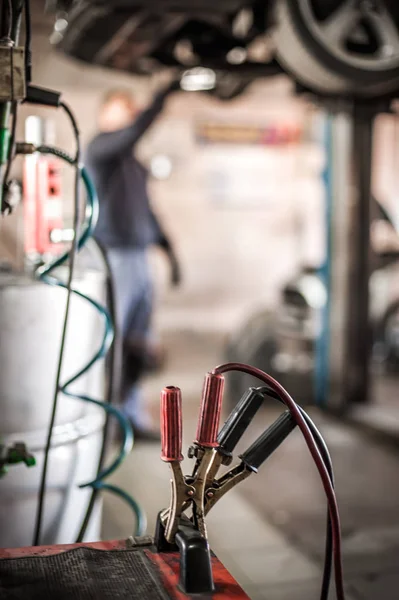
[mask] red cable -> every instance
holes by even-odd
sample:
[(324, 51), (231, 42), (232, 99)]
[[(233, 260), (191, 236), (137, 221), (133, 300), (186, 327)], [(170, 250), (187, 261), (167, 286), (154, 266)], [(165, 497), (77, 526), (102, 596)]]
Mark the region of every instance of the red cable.
[(231, 371), (240, 371), (256, 377), (265, 383), (278, 394), (289, 409), (296, 421), (305, 439), (306, 443), (315, 462), (322, 480), (323, 486), (327, 497), (332, 527), (334, 558), (335, 581), (337, 597), (337, 600), (345, 600), (343, 580), (343, 571), (341, 549), (341, 532), (339, 512), (335, 493), (327, 470), (321, 455), (314, 440), (313, 436), (296, 403), (286, 390), (272, 377), (258, 368), (240, 363), (228, 363), (217, 367), (213, 371), (214, 374), (222, 374)]

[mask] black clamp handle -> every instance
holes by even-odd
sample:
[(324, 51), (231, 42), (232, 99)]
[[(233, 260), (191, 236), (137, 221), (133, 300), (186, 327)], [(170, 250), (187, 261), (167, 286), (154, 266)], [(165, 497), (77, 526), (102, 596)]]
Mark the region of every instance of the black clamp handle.
[(249, 388), (242, 397), (227, 419), (219, 433), (217, 438), (222, 451), (227, 454), (231, 454), (242, 436), (250, 424), (255, 415), (264, 401), (264, 395), (255, 388)]
[(293, 430), (296, 426), (296, 422), (289, 411), (285, 411), (272, 425), (265, 430), (265, 431), (240, 457), (243, 463), (255, 473), (261, 465), (281, 444)]

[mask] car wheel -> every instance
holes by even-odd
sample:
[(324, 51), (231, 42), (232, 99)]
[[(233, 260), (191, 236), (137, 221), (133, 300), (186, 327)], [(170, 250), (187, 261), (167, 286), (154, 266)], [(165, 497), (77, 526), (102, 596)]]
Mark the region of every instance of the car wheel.
[(274, 36), (277, 58), (282, 66), (300, 83), (314, 92), (329, 95), (375, 98), (383, 96), (399, 90), (399, 12), (397, 3), (380, 0), (276, 0), (274, 13), (275, 23)]

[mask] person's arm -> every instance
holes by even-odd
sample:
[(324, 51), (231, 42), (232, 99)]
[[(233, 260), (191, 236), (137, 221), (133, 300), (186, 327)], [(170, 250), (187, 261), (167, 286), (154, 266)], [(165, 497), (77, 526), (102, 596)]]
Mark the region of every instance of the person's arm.
[(176, 90), (176, 83), (174, 83), (156, 95), (150, 107), (140, 113), (133, 123), (129, 127), (112, 132), (101, 133), (90, 143), (87, 152), (91, 160), (97, 162), (111, 159), (119, 155), (124, 154), (135, 145), (148, 129), (163, 109), (164, 103), (167, 97), (172, 91)]

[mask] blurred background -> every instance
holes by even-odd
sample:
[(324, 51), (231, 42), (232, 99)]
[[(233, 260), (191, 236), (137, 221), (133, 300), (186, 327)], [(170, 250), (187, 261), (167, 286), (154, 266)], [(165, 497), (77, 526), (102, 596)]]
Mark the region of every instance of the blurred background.
[[(349, 599), (398, 599), (399, 524), (397, 371), (399, 360), (399, 238), (396, 230), (399, 223), (399, 123), (392, 89), (366, 99), (374, 121), (372, 140), (370, 238), (366, 241), (378, 263), (370, 270), (368, 315), (372, 341), (366, 335), (359, 345), (370, 345), (366, 400), (360, 401), (335, 390), (327, 393), (335, 372), (323, 386), (317, 359), (324, 353), (319, 344), (326, 321), (326, 291), (333, 299), (329, 343), (343, 326), (336, 310), (348, 311), (359, 280), (349, 268), (351, 237), (357, 235), (354, 197), (367, 195), (360, 183), (370, 170), (353, 180), (349, 172), (362, 145), (351, 139), (355, 106), (362, 103), (352, 91), (332, 92), (338, 99), (331, 110), (324, 90), (302, 89), (303, 82), (283, 72), (272, 77), (253, 77), (243, 92), (228, 100), (206, 92), (178, 92), (169, 97), (158, 119), (134, 150), (148, 170), (151, 204), (173, 243), (183, 277), (179, 287), (171, 287), (169, 267), (158, 248), (148, 250), (156, 297), (152, 325), (164, 360), (142, 380), (143, 396), (156, 429), (159, 424), (160, 391), (169, 384), (181, 387), (183, 396), (184, 450), (194, 439), (204, 374), (219, 364), (233, 359), (257, 365), (276, 377), (311, 414), (325, 438), (333, 458), (342, 525), (346, 586)], [(252, 599), (307, 600), (318, 597), (323, 560), (326, 505), (323, 488), (299, 431), (294, 432), (258, 473), (229, 493), (208, 518), (210, 546)], [(57, 34), (67, 11), (45, 12), (45, 2), (32, 2), (32, 45), (34, 84), (61, 91), (78, 120), (84, 148), (97, 132), (97, 116), (105, 93), (111, 88), (129, 89), (143, 109), (168, 78), (161, 68), (146, 75), (80, 60), (70, 39), (64, 44)], [(20, 298), (9, 278), (30, 270), (40, 254), (44, 260), (59, 254), (62, 243), (40, 249), (29, 246), (30, 227), (26, 207), (28, 158), (14, 161), (13, 177), (22, 184), (22, 201), (0, 223), (0, 257), (3, 269), (1, 326), (15, 342), (14, 357), (24, 355), (26, 340), (6, 327)], [(160, 460), (160, 444), (137, 441), (131, 454), (109, 480), (131, 494), (147, 513), (147, 533), (153, 534), (158, 511), (169, 505), (169, 467)], [(72, 152), (74, 142), (66, 116), (51, 109), (25, 104), (18, 111), (17, 140), (41, 128), (51, 143)], [(102, 539), (121, 539), (130, 536), (137, 525), (129, 507), (113, 495), (104, 494), (94, 535)], [(66, 360), (72, 368), (96, 334), (99, 323), (75, 301), (75, 328), (70, 334)], [(29, 357), (17, 367), (9, 386), (20, 408), (23, 394), (15, 391), (15, 382), (40, 348), (39, 339), (58, 327), (64, 305), (56, 299), (29, 296), (29, 302), (44, 313), (57, 304), (53, 320), (29, 342)], [(73, 170), (56, 163), (60, 217), (57, 227), (68, 231), (73, 221)], [(58, 504), (67, 492), (56, 478), (55, 453), (52, 459), (47, 539), (61, 514)], [(45, 429), (46, 413), (38, 425), (22, 425), (16, 411), (4, 420), (2, 436), (13, 441), (24, 430), (34, 439)], [(278, 416), (278, 407), (271, 403), (257, 415), (238, 449), (242, 451)], [(223, 421), (252, 380), (243, 376), (228, 377), (222, 416)], [(22, 488), (18, 467), (0, 483), (0, 504), (2, 511)], [(347, 276), (345, 292), (320, 288), (324, 266), (329, 260), (336, 280)], [(63, 397), (59, 427), (81, 418), (73, 401)], [(34, 512), (37, 482), (31, 478), (19, 510)], [(97, 279), (79, 275), (81, 285), (103, 298), (104, 291)], [(46, 356), (28, 375), (41, 382), (48, 374)], [(89, 453), (98, 451), (98, 438), (92, 447), (83, 440), (78, 449), (92, 469)], [(80, 473), (66, 467), (70, 482), (86, 480), (84, 464)], [(21, 305), (26, 328), (39, 319)], [(86, 385), (101, 394), (101, 374)], [(18, 545), (29, 545), (30, 538), (20, 526)], [(8, 338), (1, 336), (1, 355), (10, 354)], [(65, 527), (54, 536), (57, 542), (69, 541)], [(0, 544), (16, 545), (11, 534)], [(47, 351), (55, 356), (58, 337)], [(44, 444), (35, 440), (40, 459)], [(337, 249), (347, 256), (331, 259)], [(90, 332), (80, 333), (90, 319)], [(111, 443), (109, 458), (118, 450)], [(182, 467), (190, 469), (187, 457)]]

